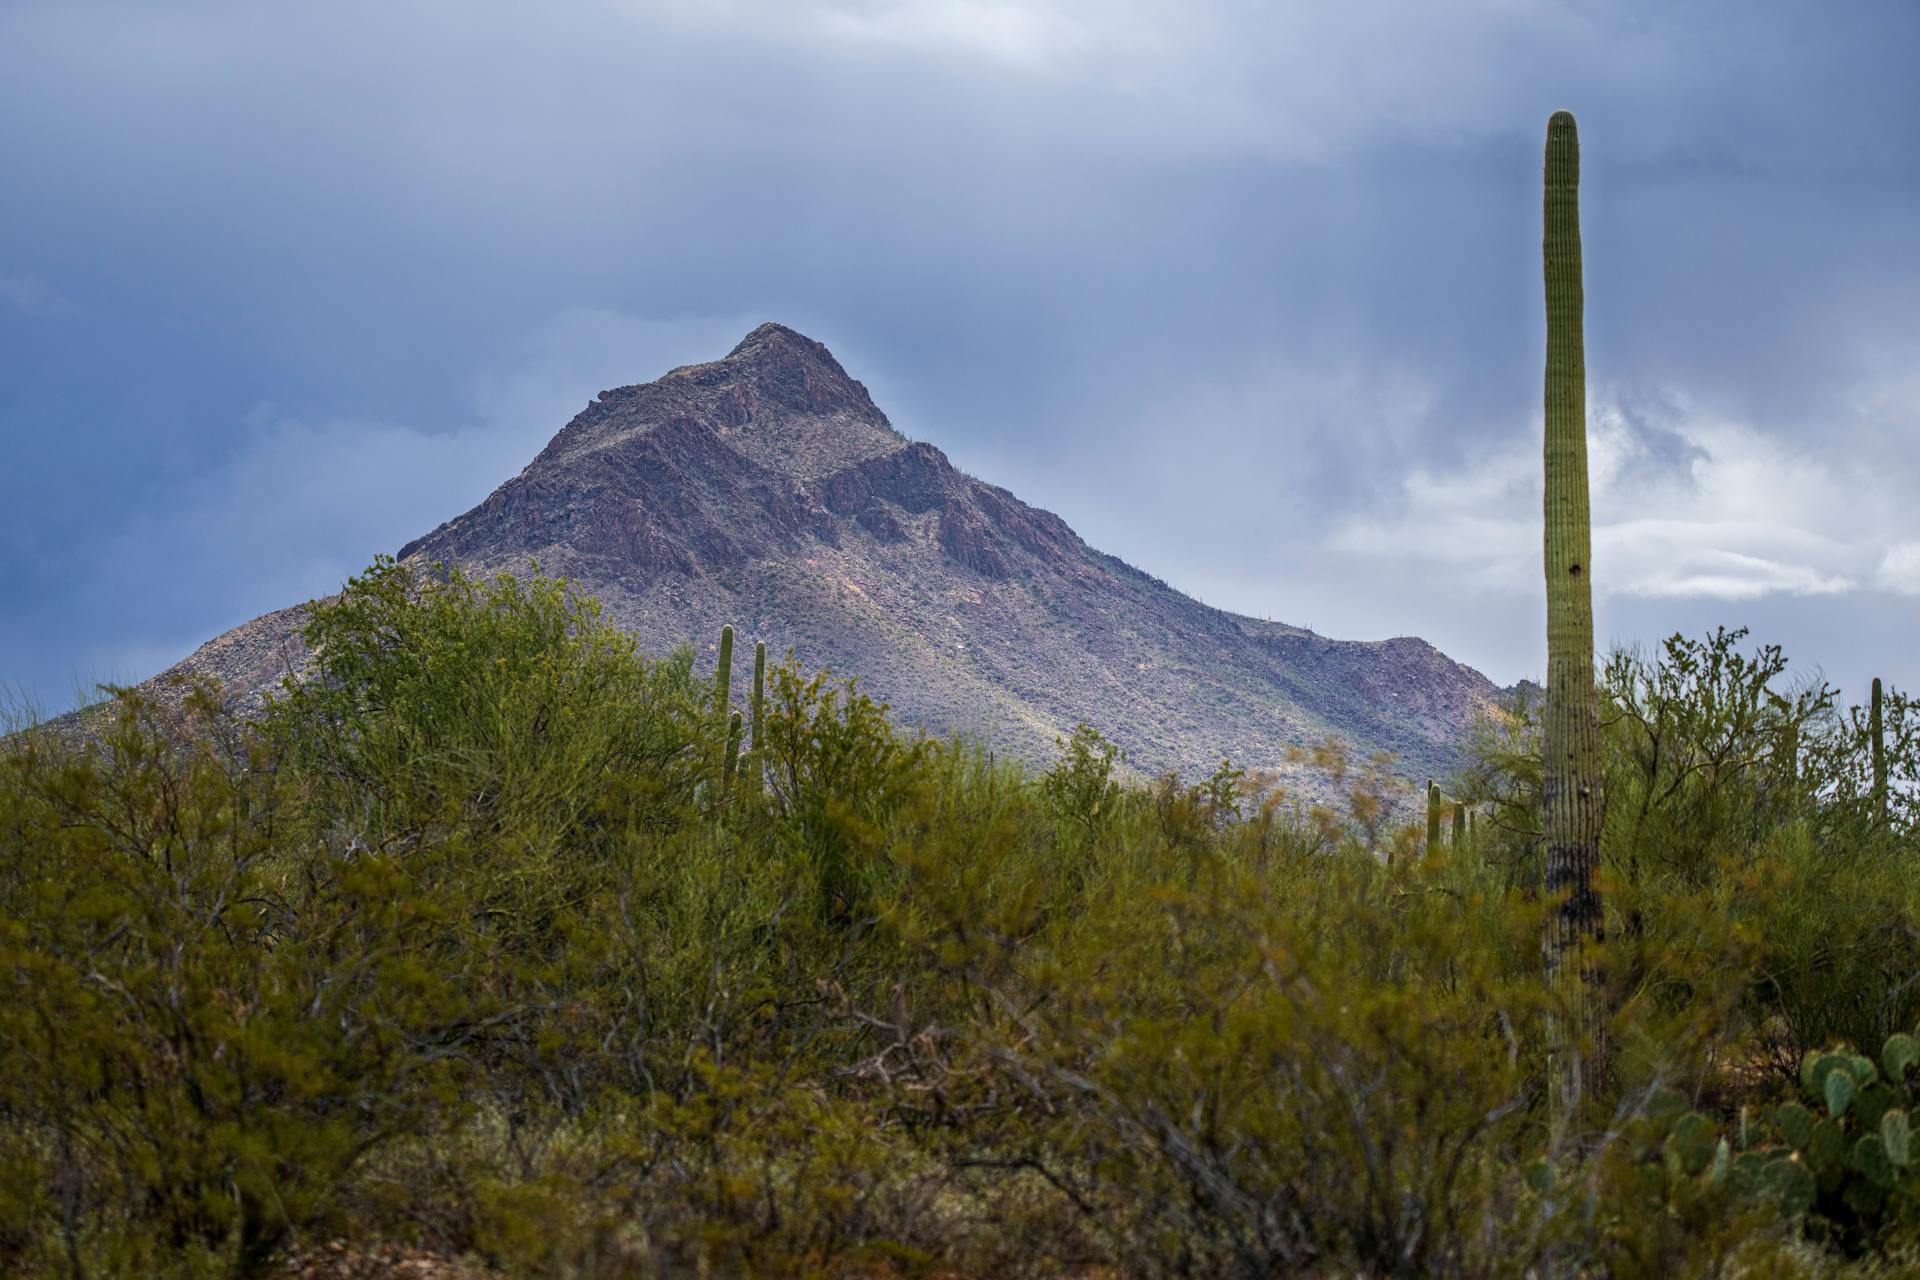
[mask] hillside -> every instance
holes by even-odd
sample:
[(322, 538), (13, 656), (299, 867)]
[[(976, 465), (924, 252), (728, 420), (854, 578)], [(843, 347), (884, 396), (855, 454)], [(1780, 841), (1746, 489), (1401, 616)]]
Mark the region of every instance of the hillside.
[[(1467, 723), (1497, 695), (1491, 682), (1415, 637), (1352, 643), (1211, 608), (1084, 542), (1060, 519), (954, 467), (936, 446), (908, 441), (824, 346), (778, 324), (758, 327), (722, 360), (675, 369), (652, 383), (602, 392), (524, 469), (479, 505), (400, 549), (403, 560), (458, 563), (478, 572), (524, 572), (531, 562), (576, 581), (655, 652), (691, 639), (707, 651), (722, 621), (808, 664), (853, 674), (905, 724), (981, 735), (1001, 750), (1044, 759), (1058, 736), (1083, 719), (1120, 744), (1142, 771), (1207, 772), (1225, 755), (1242, 765), (1280, 766), (1287, 747), (1337, 734), (1361, 751), (1391, 750), (1414, 778), (1448, 771)], [(245, 704), (299, 660), (297, 607), (266, 615), (211, 641), (174, 669), (216, 675)]]

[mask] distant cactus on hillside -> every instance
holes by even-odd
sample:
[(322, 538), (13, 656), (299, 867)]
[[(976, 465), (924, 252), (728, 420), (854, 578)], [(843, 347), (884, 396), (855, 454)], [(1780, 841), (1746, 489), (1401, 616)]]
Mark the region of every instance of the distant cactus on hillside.
[[(720, 632), (715, 677), (715, 721), (722, 726), (729, 726), (732, 660), (734, 629), (731, 624), (724, 624)], [(737, 750), (730, 729), (720, 746), (720, 759), (716, 762), (723, 788), (730, 780), (734, 765), (733, 755)]]
[(734, 629), (731, 624), (724, 624), (720, 632), (715, 682), (716, 717), (724, 721), (730, 706), (732, 659), (734, 639)]
[(764, 774), (763, 758), (766, 669), (767, 649), (764, 641), (756, 641), (754, 671), (750, 706), (751, 714), (751, 769), (754, 783), (758, 785), (762, 781)]

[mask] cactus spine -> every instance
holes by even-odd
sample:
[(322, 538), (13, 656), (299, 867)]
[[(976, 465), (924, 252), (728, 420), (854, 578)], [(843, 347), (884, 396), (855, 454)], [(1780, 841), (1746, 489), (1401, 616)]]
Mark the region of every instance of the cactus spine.
[(1564, 1012), (1556, 1044), (1563, 1104), (1576, 1105), (1583, 1091), (1583, 1058), (1595, 1063), (1604, 1051), (1599, 991), (1588, 950), (1602, 935), (1602, 906), (1596, 881), (1603, 810), (1594, 670), (1590, 567), (1591, 540), (1586, 445), (1582, 267), (1578, 204), (1579, 156), (1576, 122), (1570, 112), (1559, 111), (1548, 122), (1544, 156), (1543, 259), (1546, 310), (1544, 556), (1547, 604), (1548, 667), (1542, 729), (1542, 786), (1546, 892), (1553, 905), (1547, 923), (1544, 951), (1548, 980), (1562, 997)]
[(1883, 691), (1881, 679), (1877, 676), (1872, 679), (1869, 716), (1869, 730), (1871, 742), (1873, 820), (1877, 827), (1884, 828), (1887, 821), (1888, 789), (1883, 716)]

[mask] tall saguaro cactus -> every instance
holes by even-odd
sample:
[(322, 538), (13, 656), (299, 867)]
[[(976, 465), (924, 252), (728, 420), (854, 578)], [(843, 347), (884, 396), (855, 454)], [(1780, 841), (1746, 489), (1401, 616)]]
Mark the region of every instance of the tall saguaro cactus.
[(1546, 928), (1545, 959), (1549, 980), (1563, 997), (1564, 1013), (1556, 1048), (1564, 1103), (1577, 1104), (1588, 1068), (1602, 1054), (1604, 1021), (1590, 947), (1601, 939), (1603, 916), (1597, 878), (1603, 805), (1594, 669), (1590, 561), (1591, 544), (1586, 439), (1582, 264), (1578, 206), (1579, 154), (1576, 123), (1570, 112), (1558, 111), (1548, 121), (1545, 149), (1543, 258), (1547, 328), (1544, 452), (1544, 562), (1547, 604), (1548, 664), (1542, 728), (1542, 779), (1545, 888), (1552, 905)]
[(1877, 676), (1872, 679), (1869, 714), (1869, 730), (1871, 743), (1873, 819), (1876, 827), (1884, 829), (1887, 823), (1888, 787), (1883, 715), (1883, 691), (1881, 679)]

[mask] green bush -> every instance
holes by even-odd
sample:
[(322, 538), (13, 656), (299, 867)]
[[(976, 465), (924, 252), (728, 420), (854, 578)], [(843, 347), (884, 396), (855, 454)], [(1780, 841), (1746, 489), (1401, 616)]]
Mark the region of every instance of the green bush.
[[(1820, 690), (1788, 690), (1774, 651), (1738, 656), (1736, 632), (1613, 663), (1605, 686), (1607, 940), (1596, 952), (1612, 1009), (1610, 1070), (1577, 1115), (1542, 1105), (1554, 999), (1541, 979), (1534, 722), (1525, 704), (1483, 727), (1475, 765), (1445, 787), (1479, 815), (1469, 839), (1424, 846), (1391, 763), (1324, 742), (1289, 762), (1320, 777), (1315, 802), (1226, 762), (1206, 780), (1123, 778), (1119, 748), (1082, 728), (1040, 774), (972, 745), (898, 734), (854, 682), (772, 663), (734, 786), (730, 719), (688, 650), (648, 658), (561, 581), (427, 574), (383, 560), (312, 614), (313, 669), (246, 723), (198, 688), (178, 716), (125, 692), (92, 742), (19, 734), (0, 755), (0, 1272), (93, 1275), (265, 1275), (341, 1240), (360, 1252), (408, 1248), (521, 1275), (1457, 1275), (1898, 1274), (1911, 1245), (1907, 1072), (1826, 1048), (1880, 1042), (1916, 1021), (1914, 830), (1903, 809), (1881, 824), (1862, 808), (1864, 735)], [(1895, 789), (1911, 784), (1906, 702), (1887, 699)]]

